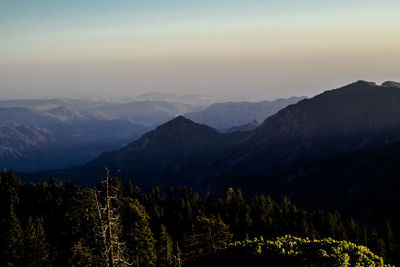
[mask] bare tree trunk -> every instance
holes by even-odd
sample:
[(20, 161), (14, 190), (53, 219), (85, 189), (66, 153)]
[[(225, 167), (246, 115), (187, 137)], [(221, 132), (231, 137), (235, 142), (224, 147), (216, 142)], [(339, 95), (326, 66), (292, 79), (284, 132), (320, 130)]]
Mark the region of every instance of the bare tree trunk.
[[(118, 205), (118, 198), (113, 187), (110, 185), (109, 170), (106, 168), (107, 175), (105, 181), (105, 191), (102, 195), (99, 191), (94, 191), (99, 220), (99, 229), (98, 234), (103, 240), (103, 246), (104, 246), (102, 254), (103, 255), (106, 267), (127, 266), (131, 266), (133, 263), (129, 263), (125, 254), (127, 249), (125, 243), (119, 240), (121, 233), (122, 226), (120, 222)], [(98, 195), (104, 200), (98, 200)]]
[(108, 227), (107, 236), (107, 240), (109, 240), (109, 249), (108, 253), (109, 257), (109, 262), (111, 267), (115, 267), (114, 262), (114, 257), (113, 238), (112, 232), (111, 213), (110, 201), (109, 190), (109, 173), (108, 169), (106, 169), (107, 173), (106, 184), (106, 198), (107, 218), (107, 223)]
[[(98, 197), (97, 195), (97, 191), (94, 192), (96, 201), (96, 205), (98, 212), (98, 216), (99, 216), (101, 236), (103, 240), (104, 250), (106, 252), (108, 251), (107, 240), (107, 238), (105, 230), (102, 224), (102, 220), (101, 209), (99, 203)], [(107, 256), (105, 258), (106, 267), (109, 267), (109, 260)]]
[(177, 243), (177, 255), (178, 267), (181, 267), (181, 252), (179, 248), (178, 241), (177, 241), (176, 245)]

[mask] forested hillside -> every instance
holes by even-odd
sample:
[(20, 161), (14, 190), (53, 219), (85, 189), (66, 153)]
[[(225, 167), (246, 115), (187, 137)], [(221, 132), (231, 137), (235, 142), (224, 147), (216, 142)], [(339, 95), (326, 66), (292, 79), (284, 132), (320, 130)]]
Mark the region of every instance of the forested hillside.
[[(248, 198), (244, 197), (240, 189), (227, 188), (225, 196), (217, 198), (208, 193), (201, 196), (189, 188), (171, 188), (162, 192), (157, 186), (146, 192), (142, 192), (129, 181), (123, 186), (120, 180), (115, 178), (99, 182), (97, 187), (80, 188), (68, 182), (63, 185), (51, 178), (48, 183), (32, 184), (23, 184), (11, 171), (0, 175), (0, 200), (1, 224), (0, 261), (8, 266), (104, 266), (112, 260), (117, 267), (129, 264), (136, 266), (189, 266), (203, 260), (215, 260), (218, 251), (230, 251), (232, 247), (243, 243), (231, 243), (262, 236), (266, 240), (273, 240), (261, 245), (261, 255), (270, 255), (266, 246), (272, 246), (277, 240), (287, 247), (293, 241), (303, 244), (293, 250), (302, 252), (305, 247), (309, 253), (326, 253), (355, 260), (353, 253), (363, 252), (366, 257), (383, 265), (383, 258), (386, 263), (400, 263), (399, 230), (383, 219), (378, 223), (372, 224), (347, 217), (337, 212), (326, 212), (319, 210), (305, 210), (297, 207), (287, 198), (277, 202), (262, 194)], [(283, 241), (274, 238), (288, 234), (311, 240), (330, 238), (340, 241), (315, 241), (315, 248), (301, 239)], [(309, 263), (320, 263), (304, 254), (309, 261), (297, 262), (295, 266), (313, 266)], [(360, 245), (368, 246), (372, 253), (361, 247), (347, 243), (339, 243), (342, 239)], [(282, 259), (291, 261), (292, 255), (283, 253)], [(330, 267), (332, 258), (327, 257), (324, 262)], [(243, 251), (244, 257), (248, 257), (246, 246)], [(249, 264), (232, 266), (251, 266), (249, 258)], [(345, 244), (347, 248), (343, 250), (341, 244)]]

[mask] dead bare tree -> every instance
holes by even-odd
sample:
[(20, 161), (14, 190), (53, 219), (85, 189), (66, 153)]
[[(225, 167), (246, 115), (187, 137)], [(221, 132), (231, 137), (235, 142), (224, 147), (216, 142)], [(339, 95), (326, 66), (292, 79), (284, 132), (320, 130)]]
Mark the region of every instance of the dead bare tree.
[(179, 247), (178, 240), (176, 243), (177, 250), (177, 254), (176, 258), (178, 263), (178, 267), (181, 267), (181, 251)]
[(96, 205), (98, 213), (99, 224), (97, 233), (102, 242), (102, 254), (106, 267), (129, 266), (133, 264), (128, 262), (126, 244), (119, 239), (121, 239), (122, 225), (120, 221), (119, 210), (119, 202), (116, 190), (110, 183), (109, 171), (106, 167), (106, 179), (101, 182), (104, 186), (104, 191), (95, 190), (95, 195)]

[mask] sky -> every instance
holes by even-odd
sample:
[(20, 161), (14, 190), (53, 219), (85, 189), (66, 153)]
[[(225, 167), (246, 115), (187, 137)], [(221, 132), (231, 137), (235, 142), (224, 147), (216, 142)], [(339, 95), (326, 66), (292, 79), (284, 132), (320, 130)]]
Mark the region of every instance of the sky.
[(325, 90), (339, 87), (357, 80), (367, 80), (379, 83), (388, 80), (400, 81), (400, 0), (263, 0), (68, 0), (0, 0), (0, 98), (85, 97), (99, 96), (123, 98), (149, 92), (168, 92), (182, 94), (199, 94), (237, 100), (260, 100), (294, 96), (312, 96)]

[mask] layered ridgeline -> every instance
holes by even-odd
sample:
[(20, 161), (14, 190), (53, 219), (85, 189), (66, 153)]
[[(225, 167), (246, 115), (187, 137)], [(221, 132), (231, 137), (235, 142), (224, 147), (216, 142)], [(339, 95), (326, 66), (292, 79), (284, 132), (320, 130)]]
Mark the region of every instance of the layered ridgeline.
[[(40, 142), (22, 147), (17, 144), (26, 142), (27, 136), (9, 131), (2, 131), (2, 157), (0, 161), (0, 168), (13, 169), (17, 171), (32, 172), (48, 169), (59, 168), (65, 168), (77, 165), (81, 165), (98, 156), (101, 152), (122, 147), (136, 139), (159, 124), (169, 120), (180, 114), (190, 111), (195, 111), (199, 108), (187, 104), (147, 101), (123, 103), (112, 101), (91, 101), (60, 99), (49, 99), (45, 100), (16, 100), (0, 101), (0, 127), (7, 129), (10, 124), (22, 126), (28, 131), (38, 128), (52, 136), (51, 140), (42, 138)], [(37, 131), (26, 135), (35, 137)], [(14, 141), (5, 143), (5, 139)]]
[(206, 125), (198, 124), (181, 116), (179, 116), (174, 119), (145, 134), (139, 139), (121, 149), (103, 153), (97, 158), (91, 161), (85, 166), (72, 169), (50, 172), (44, 175), (50, 174), (65, 179), (71, 179), (80, 184), (95, 184), (98, 178), (103, 176), (105, 166), (114, 174), (124, 179), (133, 178), (135, 183), (147, 187), (151, 185), (160, 185), (164, 186), (173, 185), (192, 184), (193, 178), (202, 173), (207, 176), (211, 166), (206, 165), (213, 159), (218, 158), (220, 153), (239, 143), (249, 135), (249, 132), (236, 132), (223, 134), (212, 128)]
[[(0, 101), (0, 125), (15, 124), (28, 127), (39, 127), (52, 133), (54, 141), (50, 147), (46, 141), (33, 149), (27, 148), (23, 152), (30, 155), (23, 161), (13, 161), (13, 157), (9, 157), (4, 153), (4, 159), (0, 164), (0, 168), (11, 168), (17, 171), (33, 172), (45, 169), (66, 168), (75, 165), (81, 165), (94, 158), (102, 152), (123, 147), (157, 126), (170, 120), (181, 114), (201, 112), (210, 104), (212, 100), (204, 97), (188, 95), (179, 96), (172, 94), (151, 93), (137, 97), (134, 101), (96, 100), (62, 99), (20, 100), (6, 100)], [(256, 103), (220, 103), (219, 106), (233, 106), (242, 112), (241, 117), (246, 119), (246, 123), (262, 114), (263, 120), (270, 112), (265, 113), (264, 110), (276, 109), (292, 102), (281, 99), (278, 106), (277, 101)], [(230, 125), (236, 125), (237, 120), (236, 113), (224, 113), (224, 122)], [(10, 149), (22, 152), (16, 147), (10, 147)], [(250, 104), (254, 108), (245, 108)]]
[[(120, 170), (125, 177), (141, 177), (150, 182), (155, 172), (163, 173), (165, 183), (174, 183), (174, 178), (184, 173), (186, 183), (190, 184), (204, 175), (208, 177), (217, 175), (238, 174), (264, 175), (278, 172), (312, 160), (336, 154), (385, 145), (400, 140), (400, 88), (387, 83), (383, 87), (372, 83), (360, 81), (341, 88), (325, 92), (310, 99), (306, 99), (285, 108), (267, 119), (253, 131), (237, 132), (222, 134), (213, 129), (180, 116), (158, 127), (122, 149), (106, 153), (90, 162), (85, 168), (89, 173), (102, 166), (107, 166), (113, 170)], [(146, 166), (152, 166), (148, 170)]]
[[(93, 184), (104, 174), (104, 167), (108, 167), (113, 174), (124, 179), (130, 178), (137, 184), (147, 187), (153, 185), (189, 185), (203, 191), (207, 190), (215, 192), (225, 190), (227, 186), (239, 186), (253, 192), (267, 191), (278, 196), (288, 194), (296, 201), (303, 201), (303, 205), (324, 206), (342, 208), (361, 203), (363, 198), (379, 192), (383, 193), (385, 188), (393, 188), (385, 193), (385, 199), (396, 199), (395, 194), (399, 188), (397, 180), (390, 178), (387, 184), (376, 186), (382, 178), (381, 174), (394, 173), (396, 168), (395, 159), (388, 166), (381, 158), (366, 166), (368, 161), (363, 150), (391, 147), (391, 157), (399, 158), (400, 151), (391, 145), (400, 140), (400, 88), (394, 83), (385, 83), (381, 86), (368, 82), (360, 81), (341, 88), (329, 91), (287, 107), (267, 119), (253, 131), (236, 132), (222, 134), (211, 128), (181, 117), (176, 118), (148, 133), (138, 140), (121, 149), (105, 153), (85, 166), (69, 170), (40, 174), (35, 176), (42, 179), (50, 174), (62, 179), (71, 179), (81, 184)], [(335, 168), (331, 159), (345, 153), (350, 153), (346, 160), (340, 168)], [(362, 179), (368, 168), (368, 179)], [(365, 168), (362, 172), (353, 171)], [(326, 163), (318, 163), (326, 159)], [(374, 195), (379, 198), (384, 195)]]

